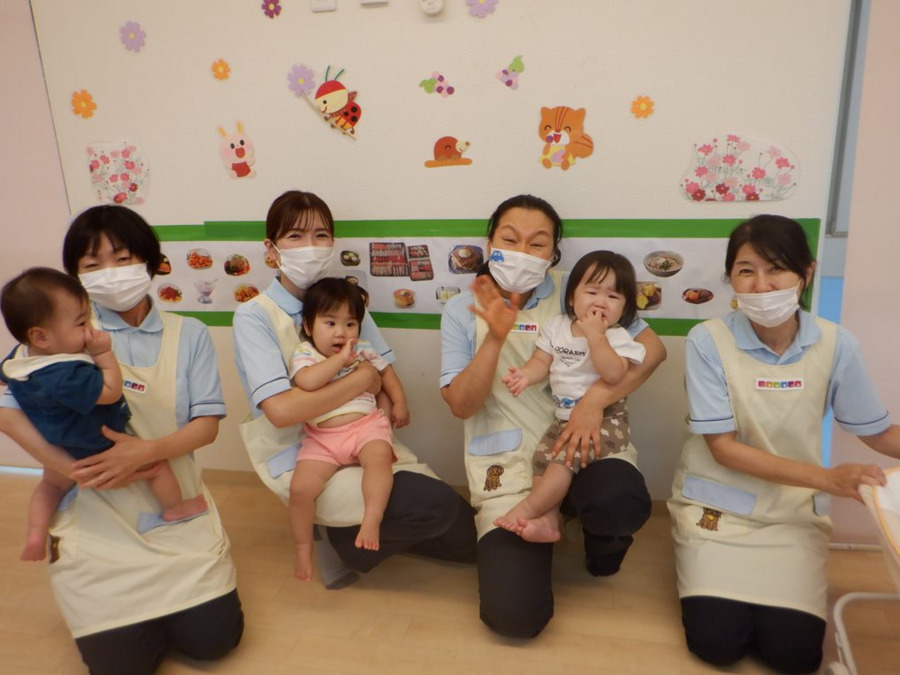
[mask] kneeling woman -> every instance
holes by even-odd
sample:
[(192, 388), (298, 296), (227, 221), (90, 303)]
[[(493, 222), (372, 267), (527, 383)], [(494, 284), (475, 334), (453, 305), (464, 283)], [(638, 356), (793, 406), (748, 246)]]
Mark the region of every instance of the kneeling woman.
[(857, 497), (859, 484), (884, 484), (884, 474), (876, 465), (846, 464), (828, 468), (822, 466), (820, 431), (823, 415), (830, 405), (840, 426), (880, 453), (900, 458), (900, 428), (892, 425), (869, 380), (855, 339), (842, 328), (798, 309), (816, 267), (803, 230), (797, 222), (780, 216), (760, 215), (736, 227), (729, 240), (724, 268), (737, 297), (738, 311), (694, 327), (686, 341), (686, 378), (693, 435), (686, 445), (676, 472), (669, 508), (673, 521), (679, 593), (688, 648), (702, 659), (723, 667), (753, 652), (776, 671), (788, 673), (814, 672), (820, 665), (826, 622), (826, 563), (830, 524), (828, 513), (829, 495)]

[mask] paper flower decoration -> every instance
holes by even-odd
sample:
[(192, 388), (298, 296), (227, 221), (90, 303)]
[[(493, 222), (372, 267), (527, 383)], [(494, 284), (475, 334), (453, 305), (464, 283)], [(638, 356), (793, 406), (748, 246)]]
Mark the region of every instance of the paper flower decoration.
[(307, 96), (315, 89), (316, 85), (314, 77), (314, 72), (308, 67), (302, 64), (298, 64), (293, 67), (287, 76), (289, 83), (289, 88), (299, 97)]
[(455, 88), (447, 82), (445, 77), (440, 73), (436, 71), (431, 74), (431, 77), (423, 80), (418, 85), (428, 93), (440, 93), (444, 98), (454, 94)]
[(646, 96), (638, 96), (631, 102), (631, 112), (637, 119), (647, 118), (654, 113), (654, 101), (650, 98)]
[(138, 52), (145, 46), (146, 37), (146, 33), (137, 22), (126, 22), (120, 29), (120, 40), (127, 50)]
[(492, 14), (495, 10), (498, 0), (466, 0), (469, 7), (469, 14), (478, 18), (485, 18), (488, 14)]
[(496, 73), (496, 77), (508, 87), (513, 90), (519, 89), (519, 74), (524, 71), (524, 66), (521, 56), (516, 56), (513, 60), (507, 67)]
[(683, 177), (681, 188), (683, 196), (694, 201), (772, 201), (788, 198), (797, 187), (798, 163), (791, 155), (767, 141), (727, 133), (715, 135), (710, 141), (694, 144), (694, 156)]
[(85, 90), (73, 92), (71, 100), (71, 104), (73, 109), (73, 113), (77, 116), (79, 115), (85, 119), (92, 117), (94, 112), (97, 108), (97, 104), (93, 100), (91, 94)]
[(116, 143), (97, 143), (87, 147), (88, 163), (92, 188), (99, 202), (121, 204), (142, 204), (145, 200), (146, 189), (145, 184), (149, 176), (149, 170), (140, 150), (134, 145), (126, 142)]
[(230, 65), (223, 59), (219, 59), (212, 64), (211, 69), (214, 77), (219, 80), (225, 80), (229, 78), (230, 72)]
[(275, 18), (276, 16), (280, 15), (282, 8), (280, 4), (280, 0), (266, 0), (261, 4), (261, 8), (266, 16), (271, 19)]

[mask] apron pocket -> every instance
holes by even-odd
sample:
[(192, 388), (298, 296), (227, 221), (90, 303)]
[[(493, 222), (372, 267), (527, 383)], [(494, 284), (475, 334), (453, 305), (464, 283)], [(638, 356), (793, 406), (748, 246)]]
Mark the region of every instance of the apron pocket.
[(819, 516), (828, 516), (830, 513), (831, 497), (828, 493), (818, 492), (813, 495), (813, 509), (815, 514)]
[(685, 476), (682, 492), (683, 497), (726, 511), (740, 515), (747, 516), (751, 514), (756, 502), (756, 495), (750, 492), (726, 485), (693, 475), (689, 474)]
[(266, 461), (270, 477), (274, 479), (287, 472), (293, 470), (296, 466), (299, 447), (295, 445), (269, 457)]
[(522, 441), (522, 429), (509, 429), (474, 437), (469, 444), (468, 453), (475, 456), (489, 456), (511, 451), (517, 449)]

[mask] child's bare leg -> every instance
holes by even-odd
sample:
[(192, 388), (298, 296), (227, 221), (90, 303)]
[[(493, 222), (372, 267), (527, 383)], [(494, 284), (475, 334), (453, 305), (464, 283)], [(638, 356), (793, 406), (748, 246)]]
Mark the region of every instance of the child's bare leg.
[(560, 518), (559, 507), (571, 484), (573, 477), (572, 471), (560, 463), (550, 463), (546, 468), (543, 476), (535, 476), (531, 493), (508, 512), (494, 521), (495, 525), (516, 533), (527, 541), (538, 542), (553, 542), (560, 539)]
[(391, 469), (393, 458), (392, 446), (385, 441), (376, 440), (368, 443), (360, 450), (358, 457), (363, 470), (362, 487), (364, 506), (364, 513), (359, 533), (355, 542), (356, 547), (377, 551), (380, 547), (380, 526), (393, 484), (393, 473)]
[(162, 507), (162, 512), (161, 516), (164, 521), (171, 522), (197, 515), (208, 510), (208, 505), (202, 493), (192, 499), (184, 499), (178, 482), (170, 465), (167, 461), (162, 461), (156, 474), (147, 480), (150, 489)]
[(75, 483), (61, 474), (45, 467), (42, 480), (35, 489), (30, 500), (28, 514), (28, 527), (25, 546), (19, 558), (28, 561), (40, 561), (46, 557), (46, 545), (50, 521), (64, 495)]
[(337, 470), (337, 465), (310, 459), (298, 461), (292, 477), (290, 488), (289, 513), (291, 531), (295, 546), (295, 569), (294, 576), (301, 581), (310, 581), (312, 577), (313, 526), (315, 513), (315, 500), (322, 491), (326, 483)]

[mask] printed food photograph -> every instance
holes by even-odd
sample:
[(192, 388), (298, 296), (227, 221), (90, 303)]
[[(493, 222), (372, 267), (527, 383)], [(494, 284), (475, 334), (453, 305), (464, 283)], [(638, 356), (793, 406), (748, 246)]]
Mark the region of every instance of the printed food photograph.
[(427, 245), (421, 244), (419, 245), (410, 245), (407, 249), (410, 267), (410, 279), (414, 281), (431, 280), (434, 278), (433, 268), (431, 262)]
[(407, 260), (406, 247), (404, 243), (373, 242), (369, 244), (370, 256), (370, 270), (373, 276), (409, 276), (409, 265)]
[(637, 297), (637, 306), (639, 310), (653, 310), (660, 306), (662, 298), (662, 290), (660, 284), (655, 282), (639, 281), (637, 283), (638, 294)]
[(172, 269), (171, 264), (169, 259), (166, 255), (162, 255), (161, 259), (160, 264), (157, 270), (157, 274), (162, 276), (171, 274)]
[(702, 304), (708, 302), (713, 299), (714, 295), (710, 290), (701, 288), (689, 288), (684, 291), (682, 295), (684, 301), (693, 304)]
[(251, 269), (248, 259), (242, 255), (238, 254), (235, 254), (228, 256), (224, 263), (224, 269), (225, 273), (231, 276), (240, 276), (249, 273)]
[(193, 269), (199, 270), (211, 268), (213, 264), (213, 260), (209, 250), (202, 248), (194, 248), (189, 251), (186, 257), (186, 260), (189, 267)]
[(234, 298), (237, 302), (242, 303), (247, 301), (259, 295), (259, 291), (256, 286), (249, 284), (240, 284), (235, 287), (233, 292)]
[(483, 252), (480, 247), (471, 245), (456, 245), (452, 249), (449, 255), (448, 264), (450, 272), (456, 274), (462, 274), (475, 273), (482, 264), (484, 260)]
[(415, 305), (415, 293), (408, 289), (399, 289), (393, 292), (394, 304), (398, 307), (406, 308)]
[(645, 256), (643, 263), (648, 272), (659, 277), (669, 277), (674, 275), (682, 269), (684, 261), (681, 255), (672, 251), (655, 251)]
[(172, 303), (182, 302), (182, 292), (180, 288), (173, 284), (163, 284), (157, 289), (157, 294), (161, 301)]
[(340, 253), (340, 260), (343, 266), (358, 266), (360, 263), (360, 257), (358, 253), (354, 251), (349, 250), (345, 250)]

